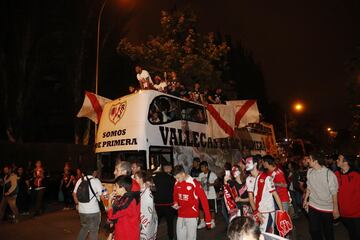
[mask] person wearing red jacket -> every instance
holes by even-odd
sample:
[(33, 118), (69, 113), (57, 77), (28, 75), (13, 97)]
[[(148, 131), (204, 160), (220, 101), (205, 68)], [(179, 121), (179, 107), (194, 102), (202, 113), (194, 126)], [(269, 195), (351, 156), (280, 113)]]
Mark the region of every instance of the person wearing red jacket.
[(337, 165), (340, 169), (340, 171), (336, 171), (335, 175), (336, 175), (338, 182), (339, 187), (338, 192), (338, 202), (340, 215), (342, 219), (343, 223), (347, 229), (351, 240), (360, 239), (360, 178), (360, 174), (351, 167), (350, 163), (349, 158), (344, 156), (345, 155), (339, 154), (337, 161)]
[(174, 190), (173, 194), (174, 202), (173, 208), (178, 209), (178, 216), (176, 228), (177, 238), (179, 240), (192, 240), (196, 239), (197, 231), (197, 219), (199, 215), (199, 199), (205, 214), (205, 220), (207, 228), (209, 229), (211, 225), (211, 217), (208, 202), (206, 195), (199, 182), (187, 174), (184, 169), (182, 165), (178, 165), (174, 167), (174, 175), (177, 181), (174, 186)]
[(132, 178), (129, 176), (118, 176), (115, 181), (115, 190), (110, 196), (109, 201), (112, 203), (108, 210), (107, 216), (109, 221), (115, 222), (115, 226), (114, 237), (115, 240), (140, 240), (140, 196), (139, 192), (132, 192)]

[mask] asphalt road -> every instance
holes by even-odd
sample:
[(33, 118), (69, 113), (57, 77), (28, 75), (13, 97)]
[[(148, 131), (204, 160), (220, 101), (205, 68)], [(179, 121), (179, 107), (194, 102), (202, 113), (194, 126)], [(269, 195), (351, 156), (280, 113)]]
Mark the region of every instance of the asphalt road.
[[(63, 210), (58, 210), (33, 218), (27, 217), (23, 219), (17, 224), (12, 224), (7, 222), (0, 224), (0, 239), (3, 240), (39, 240), (58, 240), (75, 240), (80, 227), (78, 214), (75, 210), (61, 211)], [(226, 228), (222, 217), (218, 214), (216, 224), (216, 228), (212, 230), (198, 230), (198, 239), (217, 240), (226, 240)], [(295, 222), (296, 228), (296, 239), (301, 240), (305, 240), (310, 239), (308, 232), (308, 227), (306, 218), (303, 216)], [(344, 240), (348, 239), (347, 234), (341, 223), (340, 225), (334, 227), (335, 231), (335, 240)], [(166, 227), (164, 219), (160, 226), (158, 236), (158, 240), (166, 240)], [(99, 239), (106, 239), (105, 235), (101, 230)]]

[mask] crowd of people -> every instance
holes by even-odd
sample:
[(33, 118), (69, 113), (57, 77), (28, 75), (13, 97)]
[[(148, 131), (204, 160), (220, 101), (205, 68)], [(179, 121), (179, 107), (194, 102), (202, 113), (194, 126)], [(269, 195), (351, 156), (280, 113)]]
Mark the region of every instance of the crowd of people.
[[(177, 239), (196, 239), (198, 229), (206, 228), (211, 229), (215, 228), (215, 216), (220, 198), (222, 212), (225, 220), (228, 225), (228, 237), (232, 240), (247, 239), (246, 236), (252, 239), (282, 239), (281, 237), (292, 239), (292, 220), (296, 220), (300, 214), (306, 214), (309, 222), (310, 235), (312, 239), (334, 239), (333, 225), (335, 220), (340, 217), (345, 226), (348, 230), (350, 239), (359, 239), (359, 226), (360, 174), (353, 167), (351, 158), (340, 155), (329, 163), (321, 154), (311, 154), (299, 159), (293, 159), (289, 161), (281, 161), (269, 155), (263, 156), (251, 156), (240, 160), (236, 165), (225, 164), (223, 176), (218, 176), (210, 170), (207, 162), (194, 157), (192, 169), (187, 173), (181, 165), (173, 167), (169, 162), (164, 161), (160, 169), (153, 172), (145, 171), (141, 163), (120, 161), (116, 164), (114, 174), (116, 178), (114, 191), (109, 195), (109, 204), (107, 213), (110, 239), (142, 239), (156, 239), (157, 229), (162, 218), (166, 218), (168, 239), (174, 239), (176, 233)], [(96, 207), (96, 220), (85, 222), (90, 217), (85, 217), (81, 220), (82, 232), (93, 233), (93, 239), (97, 238), (100, 208)], [(99, 200), (107, 198), (98, 183), (97, 195)], [(277, 218), (282, 216), (283, 220), (288, 218), (287, 224), (276, 225)], [(81, 216), (81, 202), (76, 201)], [(90, 228), (95, 221), (97, 227), (94, 231)], [(98, 205), (97, 201), (93, 201), (94, 207)], [(176, 232), (173, 231), (176, 218)]]
[[(158, 169), (146, 172), (141, 162), (117, 161), (114, 170), (115, 179), (109, 192), (95, 175), (96, 171), (77, 170), (73, 172), (69, 163), (65, 164), (59, 188), (64, 204), (64, 210), (76, 208), (79, 213), (81, 229), (77, 239), (98, 239), (102, 211), (107, 213), (105, 228), (109, 239), (156, 239), (160, 222), (165, 217), (168, 239), (190, 240), (197, 239), (197, 231), (204, 228), (211, 229), (216, 228), (216, 211), (221, 211), (228, 228), (228, 236), (229, 240), (250, 239), (293, 239), (293, 225), (290, 219), (294, 221), (302, 214), (306, 214), (309, 224), (309, 231), (312, 239), (334, 239), (334, 226), (338, 218), (345, 225), (351, 240), (360, 239), (360, 176), (355, 166), (353, 159), (341, 154), (333, 158), (314, 153), (301, 158), (277, 159), (269, 155), (263, 156), (257, 155), (241, 159), (235, 164), (225, 163), (223, 174), (218, 175), (211, 171), (207, 162), (194, 157), (192, 167), (188, 173), (181, 164), (174, 167), (165, 159)], [(44, 168), (39, 160), (33, 169), (30, 164), (27, 170), (21, 167), (5, 166), (3, 170), (4, 176), (1, 182), (3, 189), (3, 196), (0, 207), (0, 216), (2, 221), (7, 205), (12, 210), (14, 223), (18, 221), (19, 214), (27, 214), (30, 210), (35, 214), (41, 214), (45, 188), (44, 177)], [(30, 207), (31, 197), (34, 201)], [(281, 217), (282, 224), (278, 224)]]
[[(241, 231), (234, 233), (238, 226), (229, 227), (229, 233), (230, 239), (244, 239), (235, 236), (257, 236), (253, 239), (268, 239), (270, 234), (279, 234), (287, 238), (293, 238), (291, 231), (287, 233), (281, 232), (285, 229), (281, 226), (274, 225), (277, 219), (277, 209), (286, 211), (295, 221), (301, 213), (305, 214), (309, 223), (309, 232), (312, 239), (335, 239), (333, 226), (339, 223), (339, 218), (348, 231), (349, 239), (360, 239), (359, 223), (360, 219), (360, 176), (357, 169), (358, 163), (355, 159), (341, 154), (329, 157), (314, 153), (301, 158), (283, 162), (275, 159), (271, 156), (253, 156), (239, 162), (239, 166), (234, 167), (228, 166), (227, 169), (232, 171), (232, 176), (225, 176), (224, 180), (225, 204), (229, 211), (224, 213), (231, 219), (237, 219), (235, 225), (241, 223), (251, 225)], [(244, 219), (249, 217), (254, 219), (258, 227), (253, 226), (252, 220)], [(240, 184), (233, 192), (234, 180)], [(247, 195), (239, 196), (245, 188), (247, 189)], [(244, 209), (244, 202), (247, 207)], [(245, 175), (241, 176), (245, 170)], [(243, 205), (238, 205), (239, 201)], [(230, 192), (229, 196), (225, 195)]]
[(0, 184), (2, 187), (2, 198), (0, 206), (0, 222), (4, 219), (8, 205), (12, 213), (10, 216), (13, 222), (17, 224), (20, 215), (41, 215), (43, 211), (43, 200), (46, 187), (45, 178), (45, 173), (41, 161), (36, 161), (35, 168), (30, 161), (27, 167), (17, 167), (14, 163), (10, 166), (3, 166), (2, 178), (0, 180)]
[(153, 81), (148, 71), (144, 70), (141, 66), (136, 66), (135, 69), (137, 79), (139, 82), (139, 89), (134, 86), (129, 86), (129, 93), (134, 93), (141, 89), (152, 89), (191, 101), (203, 104), (224, 104), (227, 99), (226, 98), (221, 87), (214, 88), (212, 92), (208, 87), (202, 88), (200, 83), (196, 82), (193, 87), (187, 86), (178, 79), (176, 72), (172, 71), (167, 78), (166, 73), (162, 79), (159, 75), (155, 76)]

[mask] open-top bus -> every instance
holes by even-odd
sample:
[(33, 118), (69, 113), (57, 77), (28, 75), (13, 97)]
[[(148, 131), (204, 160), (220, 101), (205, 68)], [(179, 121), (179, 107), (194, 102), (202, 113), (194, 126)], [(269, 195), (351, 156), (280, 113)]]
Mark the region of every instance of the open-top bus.
[(205, 106), (153, 90), (141, 90), (136, 93), (130, 94), (110, 102), (105, 105), (98, 128), (95, 146), (101, 176), (102, 180), (113, 179), (114, 164), (117, 159), (128, 161), (136, 160), (142, 162), (147, 169), (154, 169), (163, 161), (170, 161), (173, 165), (182, 164), (186, 170), (190, 170), (194, 156), (202, 160), (206, 160), (213, 171), (219, 173), (225, 162), (237, 162), (243, 155), (254, 154), (265, 154), (274, 151), (275, 141), (272, 126), (262, 124), (260, 128), (255, 126), (236, 130), (234, 138), (214, 139), (206, 136), (207, 118)]

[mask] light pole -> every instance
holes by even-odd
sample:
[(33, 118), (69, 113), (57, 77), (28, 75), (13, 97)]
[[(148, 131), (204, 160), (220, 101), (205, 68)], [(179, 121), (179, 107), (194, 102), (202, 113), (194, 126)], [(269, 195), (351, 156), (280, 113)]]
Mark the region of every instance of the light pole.
[(109, 0), (104, 0), (104, 2), (103, 2), (98, 16), (97, 27), (97, 38), (96, 55), (96, 65), (95, 82), (95, 93), (97, 96), (98, 92), (99, 72), (99, 55), (100, 43), (100, 39), (101, 21), (103, 12), (106, 5), (108, 1)]

